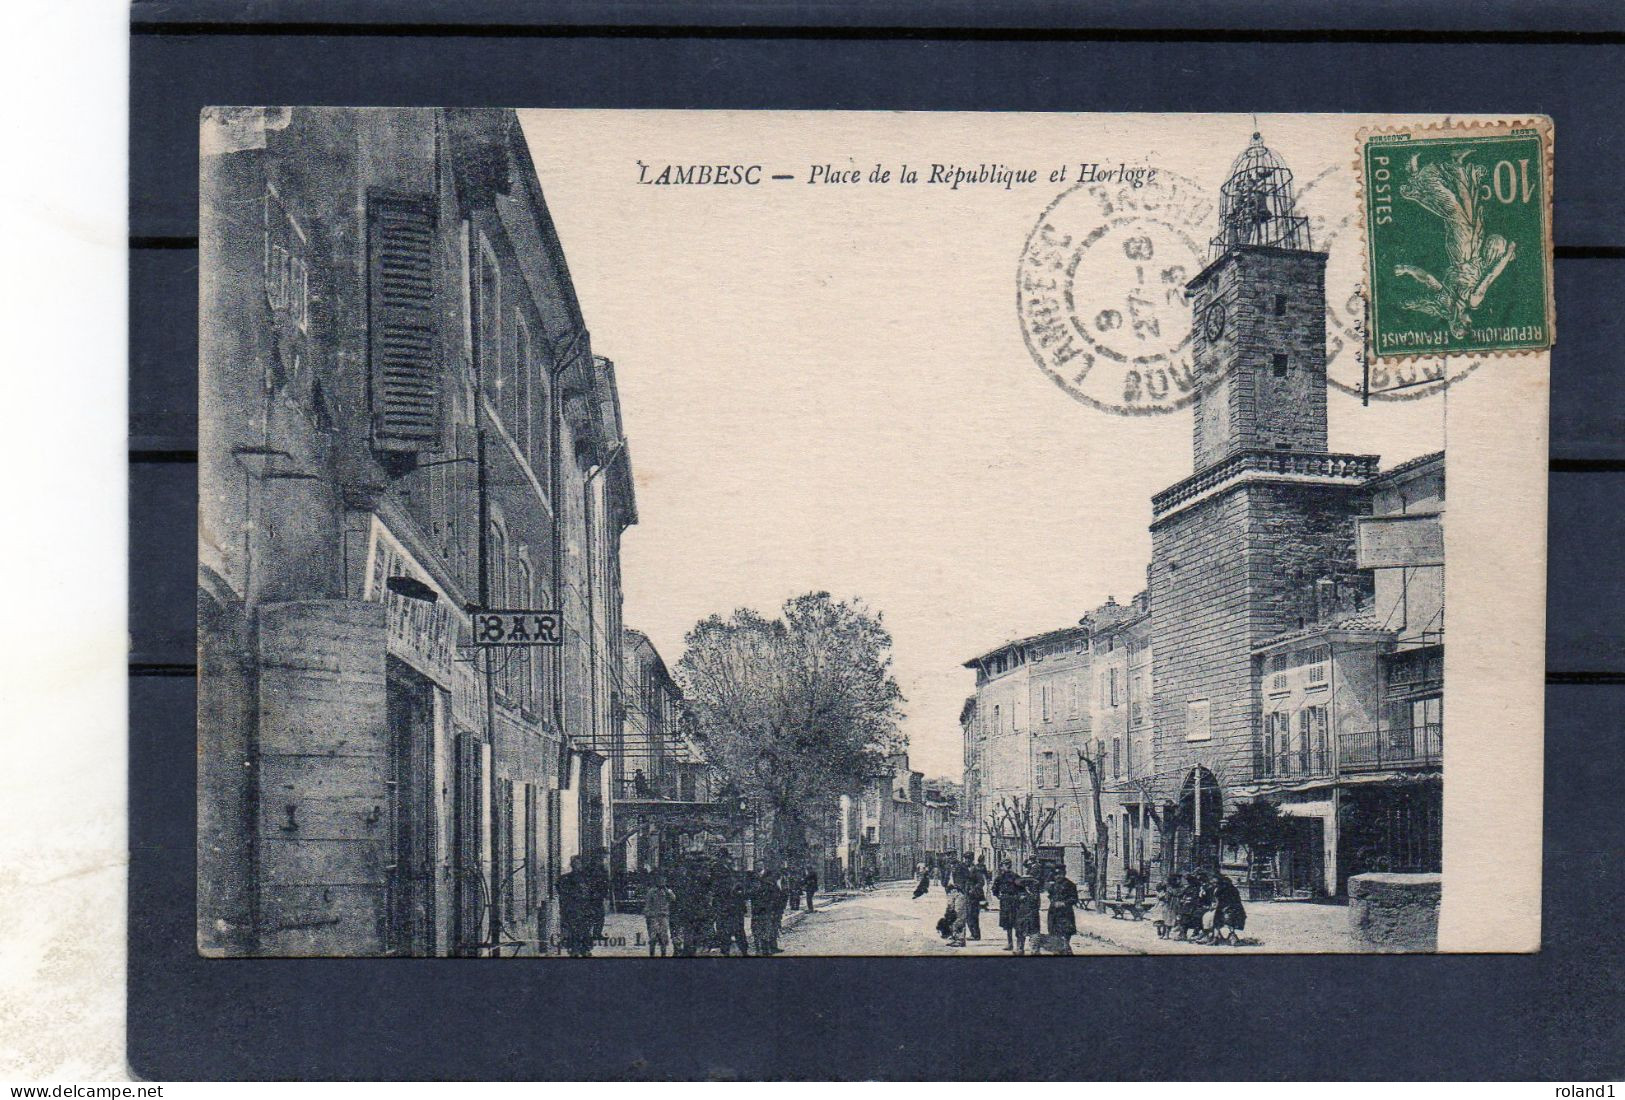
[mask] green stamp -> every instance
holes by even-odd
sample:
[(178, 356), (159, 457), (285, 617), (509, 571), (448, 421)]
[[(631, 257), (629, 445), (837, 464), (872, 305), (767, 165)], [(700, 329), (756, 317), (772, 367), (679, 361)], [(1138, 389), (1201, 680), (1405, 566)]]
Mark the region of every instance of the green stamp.
[(1377, 358), (1536, 351), (1551, 347), (1554, 340), (1551, 263), (1550, 196), (1551, 135), (1547, 123), (1518, 123), (1507, 125), (1468, 125), (1361, 134), (1360, 149), (1370, 293), (1370, 353)]

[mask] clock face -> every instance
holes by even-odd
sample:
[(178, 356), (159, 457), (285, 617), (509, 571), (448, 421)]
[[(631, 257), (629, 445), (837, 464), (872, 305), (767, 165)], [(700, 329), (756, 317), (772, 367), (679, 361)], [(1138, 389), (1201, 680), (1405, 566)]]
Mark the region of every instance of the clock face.
[(1203, 324), (1206, 337), (1211, 341), (1219, 339), (1224, 333), (1226, 321), (1224, 303), (1216, 301), (1209, 306), (1203, 316)]

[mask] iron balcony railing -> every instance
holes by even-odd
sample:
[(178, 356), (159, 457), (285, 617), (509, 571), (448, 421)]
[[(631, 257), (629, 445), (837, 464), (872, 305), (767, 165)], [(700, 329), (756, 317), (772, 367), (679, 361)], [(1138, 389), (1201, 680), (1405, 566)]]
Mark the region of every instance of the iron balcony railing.
[(1383, 728), (1342, 734), (1339, 738), (1339, 768), (1346, 772), (1382, 770), (1392, 768), (1437, 765), (1442, 761), (1442, 724), (1426, 724), (1413, 726)]
[(1295, 738), (1285, 746), (1266, 740), (1255, 741), (1253, 757), (1253, 777), (1255, 781), (1286, 781), (1325, 777), (1338, 773), (1357, 773), (1399, 768), (1438, 766), (1442, 759), (1442, 724), (1413, 725), (1341, 733), (1336, 739), (1336, 769), (1330, 752), (1322, 743), (1303, 747)]

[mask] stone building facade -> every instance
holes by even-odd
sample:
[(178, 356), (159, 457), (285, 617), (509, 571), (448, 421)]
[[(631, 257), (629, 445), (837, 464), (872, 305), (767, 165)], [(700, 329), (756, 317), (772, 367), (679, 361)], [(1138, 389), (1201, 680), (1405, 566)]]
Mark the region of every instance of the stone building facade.
[(991, 868), (1007, 857), (1019, 865), (1032, 856), (1080, 869), (1089, 830), (1083, 809), (1089, 788), (1077, 757), (1085, 749), (1091, 727), (1089, 634), (1085, 627), (1071, 626), (1006, 643), (964, 663), (975, 673), (974, 721), (962, 726), (967, 756), (975, 755), (980, 768), (965, 784), (977, 794), (977, 826), (984, 856)]
[[(539, 949), (555, 919), (554, 883), (573, 855), (602, 860), (611, 832), (604, 747), (617, 737), (620, 636), (619, 536), (637, 517), (612, 363), (594, 356), (529, 152), (512, 111), (290, 109), (206, 111), (201, 166), (199, 720), (199, 947), (208, 953), (281, 955), (476, 954)], [(559, 645), (476, 649), (472, 613), (480, 608), (560, 611)]]

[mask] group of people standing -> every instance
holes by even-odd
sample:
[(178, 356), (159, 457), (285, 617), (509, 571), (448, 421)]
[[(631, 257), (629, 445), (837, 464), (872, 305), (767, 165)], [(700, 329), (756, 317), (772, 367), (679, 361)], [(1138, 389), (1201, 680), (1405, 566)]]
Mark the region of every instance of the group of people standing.
[(778, 871), (737, 869), (725, 852), (690, 854), (671, 868), (651, 872), (643, 900), (649, 956), (694, 956), (716, 950), (723, 954), (770, 956), (781, 952), (779, 941), (786, 909), (799, 907), (804, 896), (807, 910), (812, 911), (819, 884), (815, 870), (796, 873), (783, 866)]
[(1238, 945), (1246, 922), (1246, 911), (1239, 890), (1229, 878), (1222, 874), (1213, 877), (1203, 870), (1173, 875), (1159, 888), (1156, 928), (1159, 937), (1202, 943)]
[[(1049, 947), (1060, 954), (1071, 954), (1071, 937), (1078, 933), (1074, 908), (1079, 902), (1078, 888), (1062, 868), (1029, 858), (1021, 875), (1014, 872), (1011, 860), (1002, 860), (998, 874), (990, 879), (984, 863), (966, 852), (957, 863), (944, 864), (938, 873), (948, 898), (947, 910), (937, 924), (938, 930), (950, 946), (961, 947), (981, 938), (980, 913), (989, 907), (989, 893), (998, 902), (999, 925), (1006, 933), (1005, 950), (1024, 956), (1031, 945), (1036, 952), (1047, 893), (1047, 934), (1054, 938)], [(930, 888), (932, 869), (923, 868), (913, 897), (923, 896)]]
[(560, 877), (557, 886), (561, 921), (560, 946), (570, 957), (586, 957), (591, 955), (594, 944), (602, 939), (609, 891), (608, 877), (600, 860), (589, 860), (584, 867), (581, 856), (572, 856), (569, 871)]

